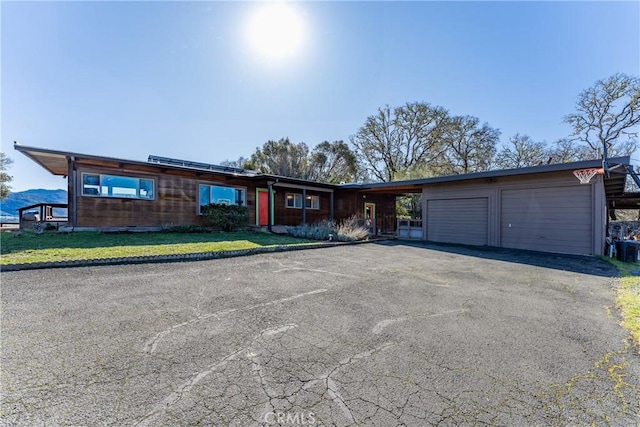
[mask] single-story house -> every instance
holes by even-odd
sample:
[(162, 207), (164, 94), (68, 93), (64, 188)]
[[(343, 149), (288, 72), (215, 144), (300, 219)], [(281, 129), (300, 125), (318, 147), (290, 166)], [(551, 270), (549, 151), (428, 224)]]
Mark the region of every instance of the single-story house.
[[(602, 167), (602, 160), (595, 160), (393, 182), (337, 185), (259, 173), (241, 169), (153, 156), (145, 162), (31, 147), (15, 144), (15, 148), (53, 174), (68, 178), (68, 226), (74, 230), (108, 228), (141, 229), (175, 225), (204, 224), (201, 207), (210, 203), (226, 203), (248, 206), (252, 224), (269, 228), (328, 220), (340, 220), (356, 214), (370, 228), (372, 234), (401, 232), (397, 224), (407, 228), (405, 236), (436, 242), (512, 248), (571, 254), (599, 255), (604, 253), (609, 208), (637, 208), (640, 197), (625, 194), (626, 173), (624, 168), (613, 170), (608, 176), (596, 175), (589, 184), (580, 184), (572, 172), (578, 169)], [(398, 195), (422, 193), (422, 220), (402, 223), (396, 219), (395, 200)], [(630, 163), (629, 156), (609, 160), (622, 166)]]
[(257, 173), (249, 170), (167, 158), (152, 155), (144, 162), (25, 146), (16, 143), (14, 147), (54, 175), (66, 177), (68, 186), (68, 227), (75, 230), (100, 229), (156, 229), (160, 227), (180, 225), (205, 225), (202, 207), (212, 203), (234, 204), (248, 207), (251, 224), (268, 228), (318, 222), (322, 220), (341, 220), (355, 214), (371, 229), (372, 234), (393, 233), (395, 228), (395, 195), (364, 195), (357, 186), (352, 188), (294, 178)]

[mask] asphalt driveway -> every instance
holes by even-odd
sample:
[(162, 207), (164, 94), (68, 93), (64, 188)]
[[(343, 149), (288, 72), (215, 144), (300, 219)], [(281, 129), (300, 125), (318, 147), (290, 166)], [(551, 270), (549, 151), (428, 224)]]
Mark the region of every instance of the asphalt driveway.
[(626, 332), (618, 326), (614, 304), (614, 272), (606, 263), (591, 259), (388, 243), (341, 247), (198, 262), (11, 272), (2, 273), (2, 424), (7, 425), (233, 425), (379, 425), (544, 425), (589, 424), (636, 425), (640, 420), (640, 358), (628, 344)]

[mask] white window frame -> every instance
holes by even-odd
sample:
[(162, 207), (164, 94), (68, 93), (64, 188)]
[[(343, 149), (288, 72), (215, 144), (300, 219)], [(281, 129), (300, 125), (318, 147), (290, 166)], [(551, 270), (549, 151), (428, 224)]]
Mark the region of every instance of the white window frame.
[[(291, 209), (302, 209), (302, 194), (300, 193), (286, 193), (285, 196), (285, 207)], [(293, 205), (291, 207), (289, 204), (290, 199), (291, 200), (293, 201)], [(289, 197), (292, 196), (292, 198)]]
[[(304, 202), (305, 204), (305, 209), (316, 210), (320, 209), (320, 195), (306, 195), (306, 199), (304, 201), (301, 193), (285, 193), (285, 207), (291, 209), (302, 209)], [(289, 205), (289, 201), (293, 201), (293, 206)], [(307, 206), (307, 201), (310, 203)], [(294, 196), (291, 199), (290, 196)]]
[(217, 183), (199, 183), (198, 187), (197, 198), (197, 202), (196, 211), (198, 215), (203, 215), (201, 208), (203, 206), (200, 198), (201, 194), (201, 190), (204, 186), (209, 188), (208, 192), (209, 202), (210, 205), (213, 196), (212, 192), (214, 187), (230, 188), (236, 190), (242, 191), (242, 204), (233, 203), (233, 205), (243, 206), (247, 207), (247, 187), (237, 186), (222, 185)]
[[(317, 210), (321, 209), (320, 208), (320, 197), (317, 195), (307, 195), (306, 198), (305, 203), (306, 209)], [(306, 205), (307, 201), (309, 201), (309, 205), (308, 206)]]
[[(143, 177), (127, 175), (103, 174), (99, 173), (83, 172), (81, 175), (81, 196), (86, 197), (104, 198), (119, 199), (152, 201), (156, 199), (156, 180), (152, 177)], [(135, 189), (136, 194), (132, 196), (103, 194), (103, 183), (104, 179), (109, 177), (122, 178), (137, 180), (137, 185)], [(96, 187), (97, 194), (90, 194), (85, 192), (85, 176), (91, 176), (98, 177), (98, 184), (87, 184), (88, 188)], [(152, 187), (151, 189), (152, 197), (141, 196), (141, 187), (142, 181), (150, 182)]]

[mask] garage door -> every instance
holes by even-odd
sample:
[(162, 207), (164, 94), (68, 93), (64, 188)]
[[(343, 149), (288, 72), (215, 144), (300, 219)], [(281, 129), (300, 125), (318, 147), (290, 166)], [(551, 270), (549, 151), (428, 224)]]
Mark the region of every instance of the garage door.
[(503, 190), (501, 201), (501, 243), (502, 247), (575, 254), (591, 254), (593, 237), (592, 218), (591, 186), (569, 186), (565, 187), (540, 188), (521, 190)]
[(427, 240), (431, 241), (475, 245), (488, 245), (488, 198), (467, 198), (465, 199), (433, 200), (427, 200)]

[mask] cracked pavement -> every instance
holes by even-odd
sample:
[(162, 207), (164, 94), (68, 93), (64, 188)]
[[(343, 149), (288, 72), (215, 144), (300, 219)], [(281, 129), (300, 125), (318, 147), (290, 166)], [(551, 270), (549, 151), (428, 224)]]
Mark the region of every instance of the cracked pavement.
[(538, 254), (387, 242), (198, 262), (9, 272), (2, 273), (1, 421), (3, 425), (261, 426), (270, 425), (364, 426), (493, 425), (637, 425), (640, 421), (640, 359), (614, 315), (614, 269), (600, 260)]

